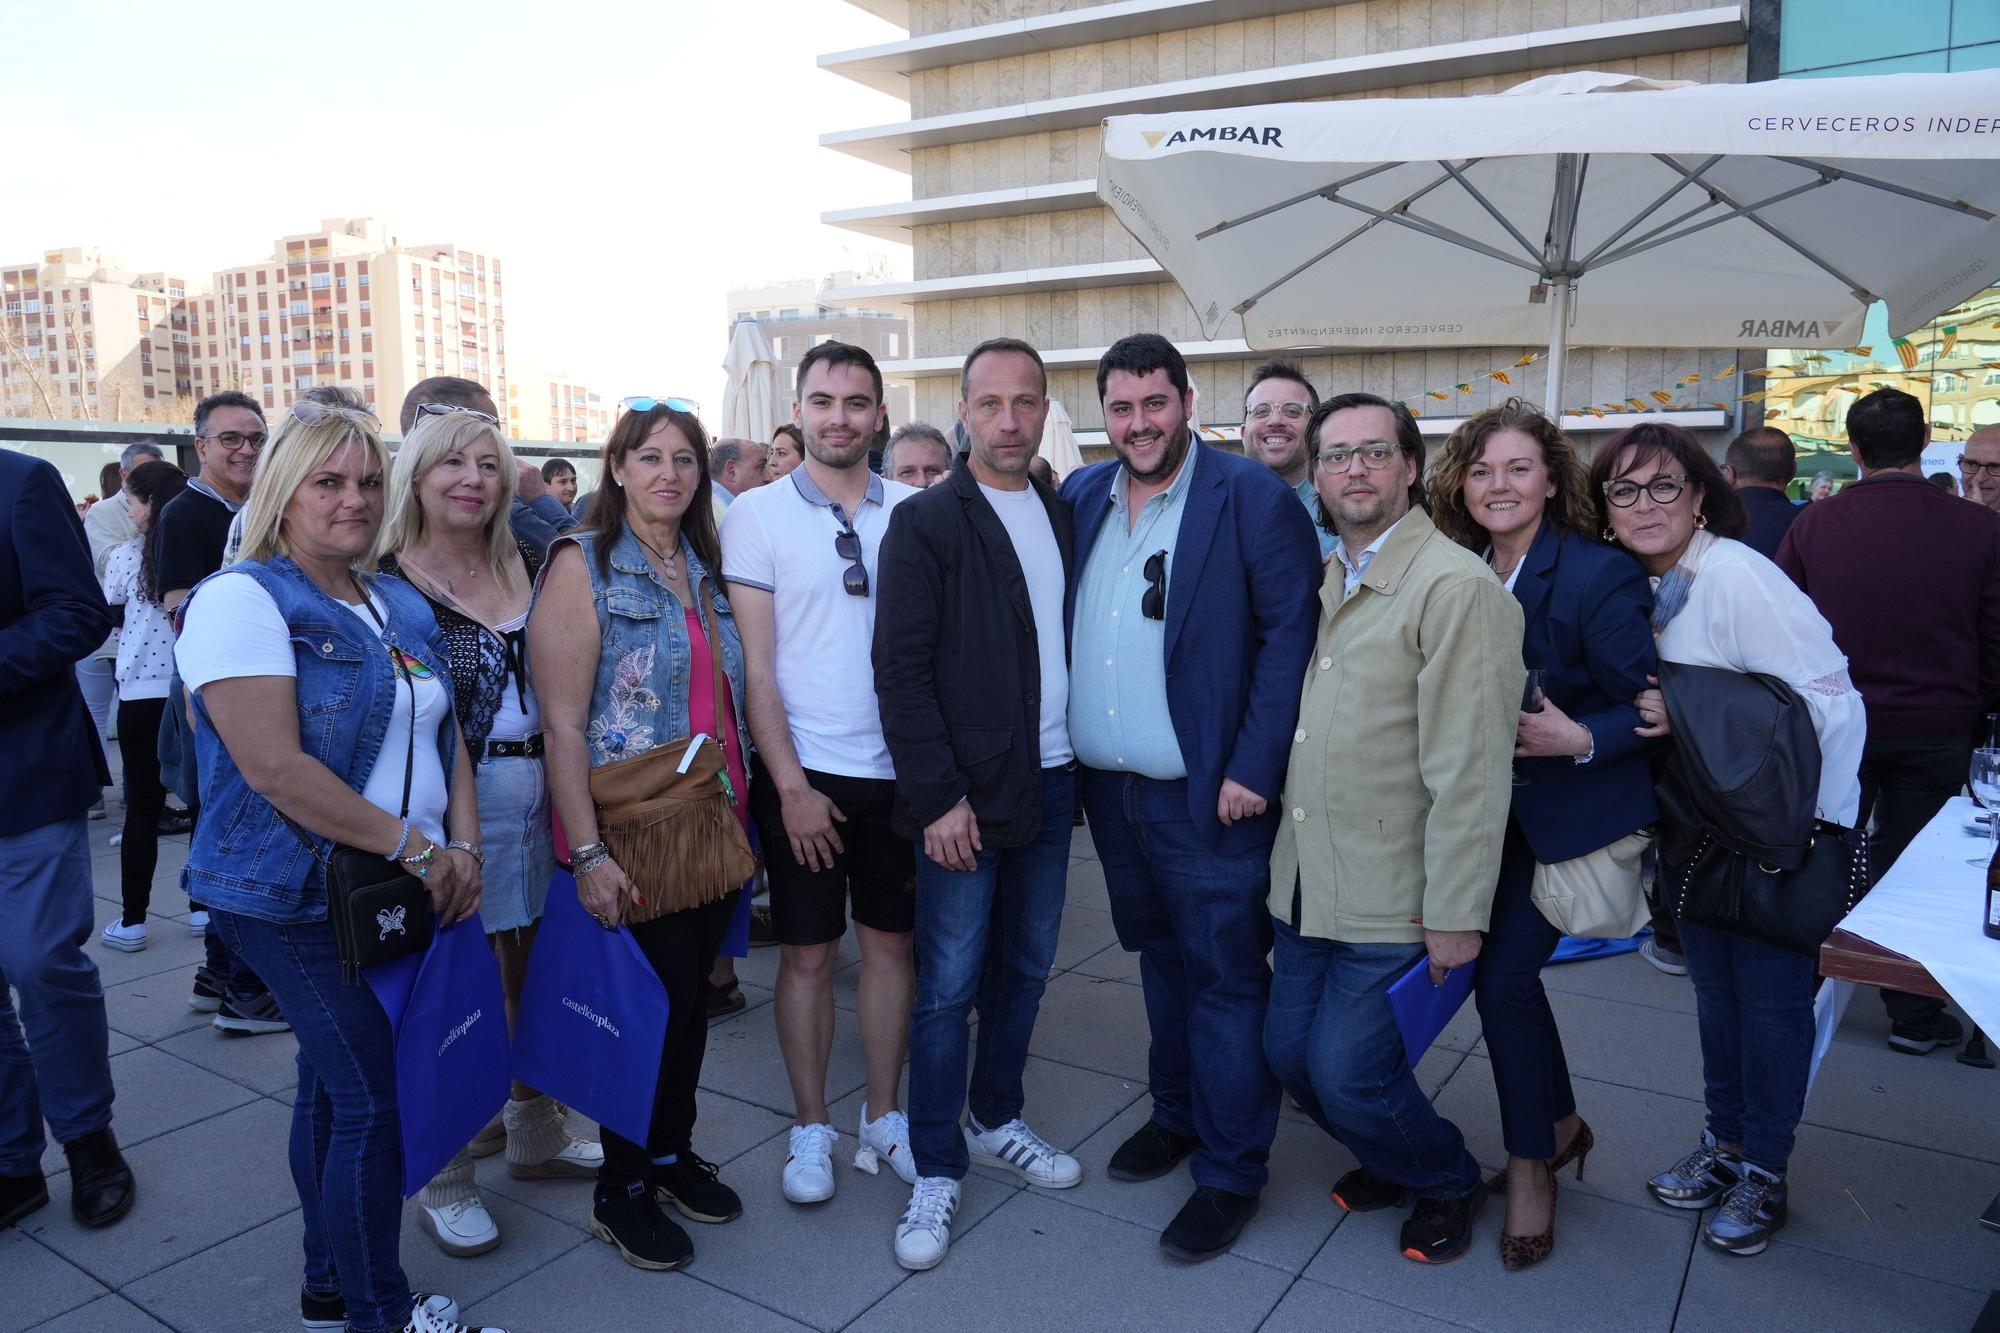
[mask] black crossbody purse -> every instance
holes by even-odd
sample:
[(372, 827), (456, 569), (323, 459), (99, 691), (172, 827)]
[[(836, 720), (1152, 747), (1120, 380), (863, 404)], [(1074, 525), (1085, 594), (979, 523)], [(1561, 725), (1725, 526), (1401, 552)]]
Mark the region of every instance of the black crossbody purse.
[[(435, 932), (430, 893), (425, 881), (404, 868), (400, 862), (338, 842), (322, 855), (313, 836), (280, 810), (279, 815), (304, 844), (324, 872), (330, 922), (344, 981), (359, 985), (363, 969), (427, 949)], [(409, 689), (410, 707), (405, 774), (398, 820), (408, 819), (414, 764), (414, 732), (417, 710), (414, 680), (406, 667), (392, 659), (392, 667)], [(386, 627), (363, 591), (365, 607), (386, 636)]]

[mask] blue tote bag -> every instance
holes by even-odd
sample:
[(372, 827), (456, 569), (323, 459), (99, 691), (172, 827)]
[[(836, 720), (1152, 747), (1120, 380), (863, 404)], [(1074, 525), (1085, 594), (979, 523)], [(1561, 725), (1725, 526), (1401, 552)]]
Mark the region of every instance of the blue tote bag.
[(627, 929), (603, 930), (581, 907), (572, 875), (556, 871), (533, 949), (518, 1011), (513, 1051), (513, 1077), (575, 1108), (634, 1143), (647, 1143), (668, 1021), (668, 999), (664, 986)]
[(497, 964), (477, 916), (437, 929), (426, 953), (386, 963), (365, 973), (395, 1030), (397, 1094), (403, 1156), (403, 1195), (410, 1198), (481, 1131), (509, 1096), (509, 1048), (503, 995)]

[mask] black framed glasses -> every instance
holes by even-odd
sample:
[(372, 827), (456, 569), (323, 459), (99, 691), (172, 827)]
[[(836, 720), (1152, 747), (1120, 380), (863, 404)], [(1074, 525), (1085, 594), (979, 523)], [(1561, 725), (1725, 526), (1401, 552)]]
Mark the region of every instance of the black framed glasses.
[(249, 433), (226, 431), (211, 435), (202, 436), (198, 438), (216, 443), (226, 452), (233, 453), (247, 446), (252, 451), (261, 451), (268, 439), (268, 434), (262, 431)]
[(2000, 461), (1991, 461), (1983, 462), (1972, 459), (1962, 454), (1958, 460), (1957, 465), (1962, 474), (1970, 477), (1983, 471), (1987, 477), (2000, 479)]
[(1141, 599), (1141, 609), (1143, 617), (1164, 621), (1166, 598), (1167, 551), (1163, 549), (1148, 557), (1143, 567), (1143, 573), (1148, 585)]
[(418, 406), (419, 415), (438, 416), (465, 415), (497, 427), (499, 423), (497, 416), (465, 405), (437, 403), (423, 403)]
[(1603, 483), (1602, 489), (1608, 503), (1618, 508), (1629, 508), (1636, 504), (1642, 491), (1648, 494), (1656, 504), (1664, 506), (1676, 501), (1686, 488), (1687, 478), (1685, 474), (1659, 474), (1644, 485), (1627, 480), (1613, 480)]
[(847, 594), (866, 598), (870, 591), (867, 572), (862, 562), (862, 547), (860, 539), (840, 504), (832, 503), (829, 507), (841, 528), (834, 540), (835, 551), (839, 558), (850, 562), (842, 576), (843, 588)]

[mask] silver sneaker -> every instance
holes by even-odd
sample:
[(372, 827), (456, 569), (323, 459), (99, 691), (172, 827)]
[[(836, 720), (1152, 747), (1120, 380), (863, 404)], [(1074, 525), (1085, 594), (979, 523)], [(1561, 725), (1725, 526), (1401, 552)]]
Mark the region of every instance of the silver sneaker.
[(1739, 1154), (1721, 1151), (1710, 1132), (1704, 1131), (1700, 1147), (1689, 1153), (1667, 1170), (1649, 1179), (1646, 1188), (1656, 1200), (1670, 1207), (1697, 1211), (1708, 1208), (1742, 1180), (1743, 1164)]

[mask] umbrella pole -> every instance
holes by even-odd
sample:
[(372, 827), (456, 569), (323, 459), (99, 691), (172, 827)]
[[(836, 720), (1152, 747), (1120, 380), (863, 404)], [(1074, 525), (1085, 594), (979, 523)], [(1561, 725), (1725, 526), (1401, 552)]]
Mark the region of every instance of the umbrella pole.
[(1567, 328), (1569, 317), (1571, 290), (1568, 282), (1559, 278), (1551, 284), (1550, 327), (1545, 396), (1545, 409), (1550, 419), (1559, 423), (1566, 409), (1562, 401), (1562, 387), (1567, 358)]

